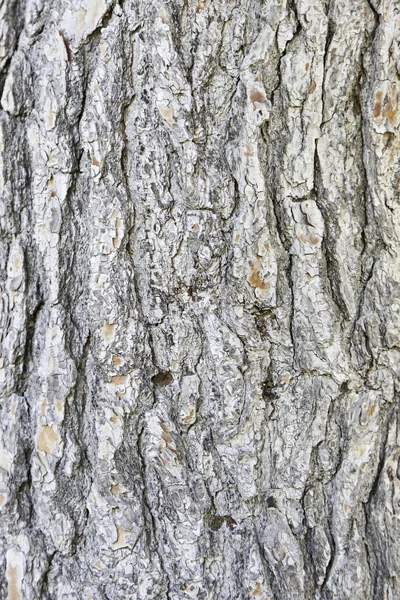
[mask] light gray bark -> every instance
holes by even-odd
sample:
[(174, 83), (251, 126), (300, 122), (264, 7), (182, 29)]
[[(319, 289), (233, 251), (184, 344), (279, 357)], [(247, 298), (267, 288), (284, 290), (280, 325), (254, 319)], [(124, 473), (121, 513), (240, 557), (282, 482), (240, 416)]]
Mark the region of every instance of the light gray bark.
[(0, 185), (1, 411), (0, 478), (0, 600), (183, 600), (400, 599), (400, 455), (398, 422), (400, 354), (400, 206), (399, 202), (400, 0), (106, 0), (4, 0), (0, 3), (1, 133)]

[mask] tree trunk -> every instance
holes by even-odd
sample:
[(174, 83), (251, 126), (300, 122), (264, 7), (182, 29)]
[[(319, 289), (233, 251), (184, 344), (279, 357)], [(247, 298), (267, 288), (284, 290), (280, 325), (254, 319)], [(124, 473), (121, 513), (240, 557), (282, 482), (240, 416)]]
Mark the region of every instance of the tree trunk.
[(245, 600), (400, 599), (400, 458), (398, 411), (400, 360), (400, 206), (399, 202), (400, 0), (155, 0), (56, 0), (5, 0), (1, 5), (0, 295), (1, 299), (0, 600)]

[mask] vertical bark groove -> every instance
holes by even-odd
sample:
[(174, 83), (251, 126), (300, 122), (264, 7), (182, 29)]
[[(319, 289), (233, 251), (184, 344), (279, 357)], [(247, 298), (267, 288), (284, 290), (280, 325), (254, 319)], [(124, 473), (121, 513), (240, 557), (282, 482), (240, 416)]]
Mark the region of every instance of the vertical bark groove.
[(400, 14), (397, 0), (89, 0), (52, 2), (4, 0), (0, 14), (0, 600), (186, 599), (215, 600), (399, 600), (399, 492), (400, 488), (399, 405), (400, 264), (399, 235)]

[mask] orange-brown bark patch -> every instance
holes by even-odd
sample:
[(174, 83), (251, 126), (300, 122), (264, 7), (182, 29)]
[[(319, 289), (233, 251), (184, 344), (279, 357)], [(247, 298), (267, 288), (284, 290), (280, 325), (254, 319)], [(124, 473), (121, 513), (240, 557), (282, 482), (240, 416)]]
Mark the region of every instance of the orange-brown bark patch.
[(375, 96), (376, 98), (376, 102), (375, 104), (373, 113), (375, 118), (379, 117), (381, 113), (382, 103), (382, 91), (378, 91)]
[(315, 91), (316, 87), (316, 82), (313, 80), (310, 85), (308, 90), (308, 94), (311, 94)]
[(393, 98), (389, 98), (388, 101), (385, 106), (383, 114), (390, 122), (394, 126), (395, 122), (397, 115), (397, 103)]
[(37, 440), (37, 447), (39, 451), (43, 451), (47, 454), (52, 454), (54, 451), (60, 439), (59, 435), (54, 430), (52, 426), (45, 426), (39, 434)]
[(251, 92), (250, 99), (253, 102), (262, 102), (266, 100), (265, 95), (261, 92), (257, 90), (254, 90)]
[(116, 325), (108, 322), (109, 321), (105, 321), (103, 326), (102, 331), (103, 338), (107, 341), (109, 341), (113, 339), (115, 335)]
[(184, 418), (183, 422), (186, 424), (190, 422), (193, 419), (194, 413), (195, 412), (193, 408), (189, 413), (189, 415)]
[(128, 376), (126, 375), (117, 375), (111, 377), (111, 384), (114, 385), (122, 385), (126, 383)]
[(258, 288), (262, 290), (269, 290), (269, 285), (263, 281), (260, 277), (260, 258), (257, 256), (253, 264), (250, 264), (250, 268), (251, 272), (250, 276), (248, 278), (249, 283), (254, 287)]

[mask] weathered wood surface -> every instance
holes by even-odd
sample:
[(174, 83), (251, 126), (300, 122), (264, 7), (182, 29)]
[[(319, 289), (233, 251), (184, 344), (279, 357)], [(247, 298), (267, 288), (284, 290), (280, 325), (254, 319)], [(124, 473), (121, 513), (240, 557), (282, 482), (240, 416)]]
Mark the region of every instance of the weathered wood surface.
[(197, 0), (5, 0), (0, 4), (1, 131), (0, 198), (0, 291), (1, 303), (0, 598), (10, 600), (169, 600), (200, 599), (355, 600), (400, 599), (400, 486), (398, 408), (400, 357), (399, 164), (400, 2), (396, 0)]

